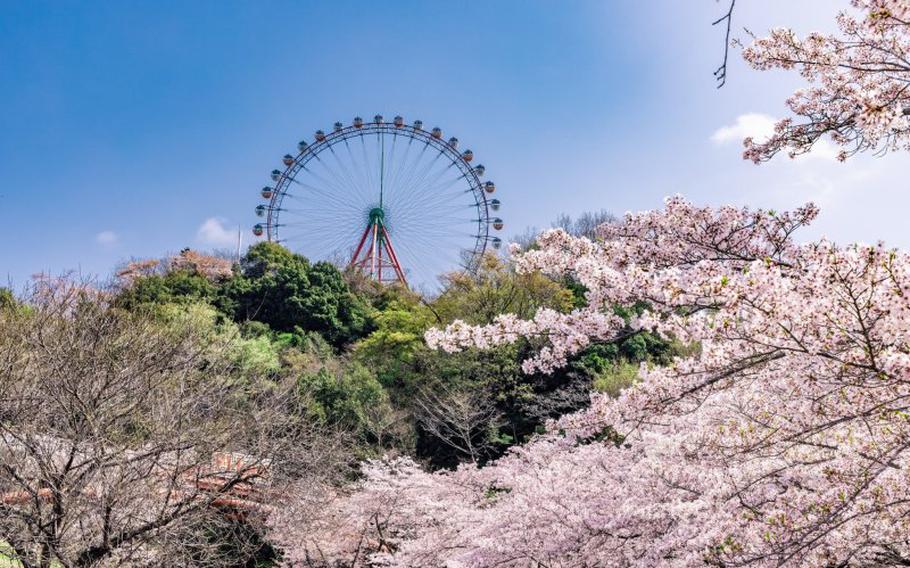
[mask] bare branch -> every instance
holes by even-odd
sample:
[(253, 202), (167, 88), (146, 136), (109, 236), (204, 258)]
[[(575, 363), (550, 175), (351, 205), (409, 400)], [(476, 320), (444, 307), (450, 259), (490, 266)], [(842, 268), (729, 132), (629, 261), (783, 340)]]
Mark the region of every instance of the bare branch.
[(712, 22), (712, 27), (722, 23), (726, 23), (723, 60), (721, 65), (714, 71), (715, 80), (718, 81), (717, 89), (721, 88), (725, 85), (727, 73), (727, 68), (730, 45), (730, 36), (732, 21), (732, 15), (736, 0), (730, 0), (727, 12), (723, 16)]

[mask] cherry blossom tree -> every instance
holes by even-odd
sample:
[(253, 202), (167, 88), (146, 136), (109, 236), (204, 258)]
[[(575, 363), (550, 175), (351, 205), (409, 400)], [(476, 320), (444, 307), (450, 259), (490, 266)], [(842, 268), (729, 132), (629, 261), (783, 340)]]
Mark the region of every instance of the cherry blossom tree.
[(27, 568), (141, 566), (234, 566), (253, 556), (260, 546), (254, 538), (271, 500), (294, 481), (314, 483), (329, 472), (341, 472), (347, 453), (335, 449), (337, 437), (302, 415), (294, 381), (272, 377), (263, 384), (235, 363), (233, 335), (213, 333), (190, 316), (176, 316), (167, 321), (123, 310), (110, 302), (111, 294), (67, 277), (38, 279), (16, 302), (0, 306), (0, 566)]
[(152, 259), (133, 260), (126, 263), (117, 270), (116, 275), (120, 286), (130, 287), (138, 280), (152, 276), (165, 274), (176, 271), (183, 271), (201, 276), (212, 282), (220, 282), (233, 277), (233, 264), (231, 260), (217, 256), (205, 254), (189, 249), (184, 249), (179, 253), (164, 260)]
[(853, 0), (852, 4), (860, 14), (841, 12), (837, 17), (838, 35), (811, 33), (802, 38), (788, 28), (773, 29), (768, 37), (757, 39), (743, 51), (744, 59), (755, 69), (797, 69), (810, 84), (808, 88), (797, 90), (786, 103), (796, 117), (779, 120), (772, 136), (764, 141), (745, 139), (744, 158), (761, 164), (783, 150), (792, 157), (809, 152), (818, 141), (827, 138), (843, 148), (839, 154), (841, 160), (862, 151), (884, 152), (910, 149), (910, 14), (910, 3), (906, 0)]
[(212, 281), (221, 281), (230, 278), (233, 274), (233, 262), (226, 258), (205, 254), (189, 249), (185, 249), (170, 259), (170, 270), (185, 270), (192, 273), (198, 274)]
[[(664, 210), (627, 215), (622, 222), (604, 226), (595, 241), (552, 230), (540, 236), (540, 248), (520, 255), (520, 269), (576, 278), (587, 289), (587, 305), (565, 315), (541, 309), (530, 321), (504, 315), (485, 327), (459, 323), (426, 334), (429, 344), (451, 351), (528, 339), (542, 346), (526, 364), (527, 370), (552, 370), (592, 342), (611, 342), (648, 328), (698, 348), (666, 367), (641, 367), (639, 382), (614, 398), (595, 394), (590, 408), (550, 423), (547, 432), (488, 466), (465, 465), (453, 472), (428, 473), (406, 458), (370, 462), (357, 492), (337, 498), (321, 512), (320, 530), (305, 531), (288, 522), (273, 524), (276, 539), (301, 565), (314, 559), (302, 552), (319, 549), (322, 559), (355, 565), (483, 567), (656, 566), (906, 566), (910, 558), (910, 255), (878, 244), (840, 247), (826, 241), (797, 244), (792, 235), (818, 214), (811, 204), (790, 213), (732, 208), (700, 208), (678, 197), (669, 199)], [(651, 309), (631, 322), (615, 316), (611, 306), (645, 301)]]

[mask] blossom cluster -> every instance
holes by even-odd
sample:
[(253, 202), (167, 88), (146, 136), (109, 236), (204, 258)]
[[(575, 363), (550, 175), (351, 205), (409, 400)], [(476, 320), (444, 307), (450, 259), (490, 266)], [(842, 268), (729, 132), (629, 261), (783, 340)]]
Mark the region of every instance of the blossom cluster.
[[(492, 325), (472, 327), (458, 320), (443, 330), (430, 330), (426, 335), (428, 346), (452, 352), (467, 347), (486, 348), (524, 338), (549, 341), (535, 357), (524, 363), (525, 371), (551, 371), (595, 340), (604, 340), (628, 331), (623, 319), (612, 314), (610, 307), (644, 301), (662, 306), (687, 305), (712, 306), (714, 289), (725, 276), (689, 270), (699, 266), (711, 271), (721, 263), (736, 267), (757, 259), (777, 264), (786, 262), (795, 253), (790, 234), (814, 219), (819, 210), (811, 203), (791, 213), (723, 207), (716, 209), (695, 206), (679, 196), (667, 198), (664, 210), (627, 214), (621, 223), (606, 224), (599, 228), (600, 238), (597, 243), (582, 237), (574, 237), (560, 229), (546, 231), (538, 239), (539, 248), (517, 256), (517, 269), (521, 272), (538, 271), (554, 277), (569, 275), (585, 288), (586, 307), (564, 315), (551, 310), (540, 310), (532, 320), (521, 320), (510, 314), (500, 315)], [(708, 290), (704, 288), (699, 278), (709, 281)]]
[(859, 17), (842, 11), (836, 18), (841, 35), (827, 35), (815, 32), (800, 38), (790, 28), (773, 29), (767, 37), (757, 39), (743, 51), (744, 59), (755, 69), (797, 69), (810, 84), (810, 88), (797, 90), (787, 101), (789, 109), (803, 121), (786, 118), (778, 122), (772, 136), (765, 141), (745, 140), (744, 157), (757, 163), (767, 160), (784, 150), (792, 157), (809, 152), (815, 143), (827, 136), (835, 143), (843, 147), (839, 159), (867, 150), (883, 152), (910, 148), (910, 62), (910, 3), (905, 0), (853, 0), (852, 5), (861, 12)]
[[(335, 550), (359, 550), (355, 565), (482, 567), (576, 566), (898, 566), (910, 560), (910, 254), (878, 245), (837, 246), (825, 240), (797, 245), (792, 234), (818, 213), (812, 204), (791, 213), (729, 208), (698, 208), (678, 197), (669, 199), (664, 210), (627, 215), (623, 222), (603, 228), (597, 242), (553, 231), (541, 236), (540, 247), (519, 258), (521, 268), (577, 278), (587, 290), (588, 305), (566, 315), (546, 312), (527, 322), (504, 316), (491, 326), (472, 327), (461, 323), (427, 336), (431, 343), (452, 350), (473, 346), (482, 348), (532, 335), (547, 343), (531, 367), (549, 370), (592, 341), (607, 341), (629, 331), (608, 315), (611, 302), (647, 302), (652, 308), (635, 324), (699, 347), (665, 367), (642, 367), (639, 382), (615, 398), (595, 394), (589, 408), (551, 423), (548, 432), (484, 468), (466, 465), (453, 472), (429, 474), (407, 460), (373, 461), (359, 490), (329, 508), (357, 540), (336, 539)], [(301, 546), (313, 535), (297, 534), (289, 540)]]
[(143, 259), (130, 261), (120, 268), (116, 274), (118, 280), (121, 285), (127, 287), (133, 285), (136, 281), (150, 276), (164, 274), (174, 271), (184, 271), (201, 276), (213, 282), (221, 281), (232, 276), (233, 272), (233, 262), (228, 259), (205, 254), (189, 249), (185, 249), (178, 254), (163, 261), (155, 259)]

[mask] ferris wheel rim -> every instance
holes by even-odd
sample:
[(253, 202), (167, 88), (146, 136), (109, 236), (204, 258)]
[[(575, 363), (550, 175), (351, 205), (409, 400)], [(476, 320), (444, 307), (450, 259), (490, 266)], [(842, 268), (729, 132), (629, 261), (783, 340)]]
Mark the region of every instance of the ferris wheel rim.
[[(287, 165), (274, 186), (274, 192), (269, 205), (270, 212), (266, 225), (267, 229), (274, 229), (278, 219), (281, 203), (297, 171), (322, 152), (339, 143), (357, 136), (393, 132), (397, 135), (423, 141), (435, 147), (452, 161), (458, 163), (463, 170), (463, 175), (472, 177), (471, 189), (485, 204), (485, 216), (489, 219), (489, 211), (480, 178), (463, 156), (445, 140), (436, 137), (426, 130), (409, 125), (396, 126), (389, 123), (366, 123), (359, 127), (353, 125), (325, 134), (325, 138), (307, 146), (294, 157), (294, 163)], [(271, 232), (267, 232), (267, 240), (279, 240), (276, 230), (274, 239)], [(275, 223), (271, 221), (274, 213)]]
[(265, 236), (268, 241), (281, 243), (280, 229), (282, 225), (280, 220), (284, 202), (299, 174), (312, 160), (318, 160), (321, 154), (348, 140), (370, 136), (390, 135), (424, 143), (426, 147), (432, 147), (452, 165), (458, 168), (460, 175), (455, 180), (464, 178), (467, 188), (464, 193), (470, 192), (474, 202), (472, 206), (477, 212), (476, 235), (471, 235), (474, 247), (464, 247), (459, 254), (465, 258), (464, 268), (473, 271), (491, 242), (495, 245), (501, 242), (500, 238), (491, 236), (490, 229), (494, 221), (500, 223), (496, 230), (501, 229), (501, 220), (491, 215), (491, 203), (495, 203), (494, 210), (498, 208), (499, 200), (488, 200), (487, 193), (493, 191), (481, 181), (482, 166), (472, 166), (473, 153), (468, 150), (462, 151), (457, 150), (457, 139), (444, 140), (438, 128), (426, 130), (416, 125), (397, 123), (401, 118), (396, 117), (396, 122), (362, 122), (341, 126), (339, 122), (331, 132), (318, 131), (312, 143), (300, 142), (297, 153), (285, 155), (284, 169), (274, 169), (272, 175), (274, 187), (266, 188), (271, 190), (264, 227)]

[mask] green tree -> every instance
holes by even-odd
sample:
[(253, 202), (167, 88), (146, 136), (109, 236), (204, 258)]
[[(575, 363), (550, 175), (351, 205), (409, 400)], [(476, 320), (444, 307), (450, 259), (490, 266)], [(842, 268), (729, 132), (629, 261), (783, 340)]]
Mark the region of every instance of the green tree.
[(119, 293), (116, 301), (117, 305), (129, 310), (135, 310), (139, 308), (174, 303), (193, 303), (201, 301), (210, 301), (215, 298), (217, 287), (204, 276), (185, 270), (175, 270), (162, 274), (155, 274), (138, 278)]
[[(516, 345), (508, 345), (486, 351), (470, 350), (458, 353), (451, 353), (423, 348), (415, 352), (409, 373), (405, 378), (398, 393), (398, 399), (409, 405), (410, 413), (419, 410), (410, 406), (420, 399), (431, 398), (433, 394), (445, 391), (474, 393), (478, 407), (490, 402), (500, 411), (505, 410), (503, 420), (495, 431), (490, 431), (485, 458), (495, 457), (520, 437), (512, 416), (508, 416), (508, 411), (516, 402), (533, 396), (533, 391), (521, 371), (519, 350)], [(433, 467), (453, 467), (469, 457), (418, 421), (416, 435), (416, 450), (418, 457), (428, 460)]]
[(338, 269), (328, 262), (311, 263), (305, 258), (275, 243), (265, 242), (252, 246), (241, 264), (241, 273), (223, 286), (219, 306), (237, 321), (253, 320), (263, 322), (278, 332), (319, 332), (337, 349), (364, 335), (370, 330), (369, 307), (364, 300), (352, 293)]
[(308, 373), (301, 376), (298, 383), (302, 396), (311, 400), (311, 409), (317, 417), (332, 424), (345, 426), (354, 429), (359, 429), (367, 419), (368, 408), (385, 402), (385, 391), (370, 371), (357, 363), (335, 370), (325, 366), (314, 373)]
[(370, 335), (355, 344), (354, 353), (357, 360), (375, 370), (381, 382), (388, 386), (401, 386), (413, 372), (412, 368), (415, 356), (426, 349), (424, 334), (435, 322), (435, 316), (429, 308), (405, 297), (400, 299), (388, 301), (383, 310), (376, 312), (373, 317), (376, 328)]
[(475, 325), (489, 323), (499, 314), (510, 313), (523, 318), (531, 318), (539, 308), (549, 308), (564, 312), (573, 308), (575, 303), (572, 291), (561, 284), (538, 273), (518, 274), (512, 264), (495, 255), (489, 254), (482, 259), (476, 275), (458, 271), (444, 276), (445, 290), (431, 305), (440, 318), (445, 324), (459, 318)]
[[(473, 323), (487, 323), (501, 313), (512, 313), (523, 318), (532, 317), (540, 307), (568, 311), (576, 304), (572, 290), (539, 274), (518, 274), (510, 263), (494, 255), (487, 255), (476, 273), (454, 272), (444, 276), (444, 291), (430, 302), (392, 289), (376, 295), (375, 331), (355, 345), (353, 352), (356, 359), (373, 370), (390, 393), (393, 402), (414, 419), (417, 455), (437, 467), (451, 467), (464, 460), (482, 461), (500, 455), (509, 445), (522, 441), (535, 432), (545, 420), (581, 407), (590, 399), (591, 379), (585, 376), (555, 380), (525, 375), (519, 364), (528, 354), (526, 345), (511, 345), (488, 351), (470, 351), (453, 354), (427, 349), (423, 337), (427, 329), (459, 319)], [(462, 435), (457, 442), (444, 432), (458, 422), (469, 435)], [(472, 408), (479, 412), (463, 412)]]
[(4, 287), (0, 287), (0, 309), (10, 309), (16, 305), (16, 301), (12, 291)]

